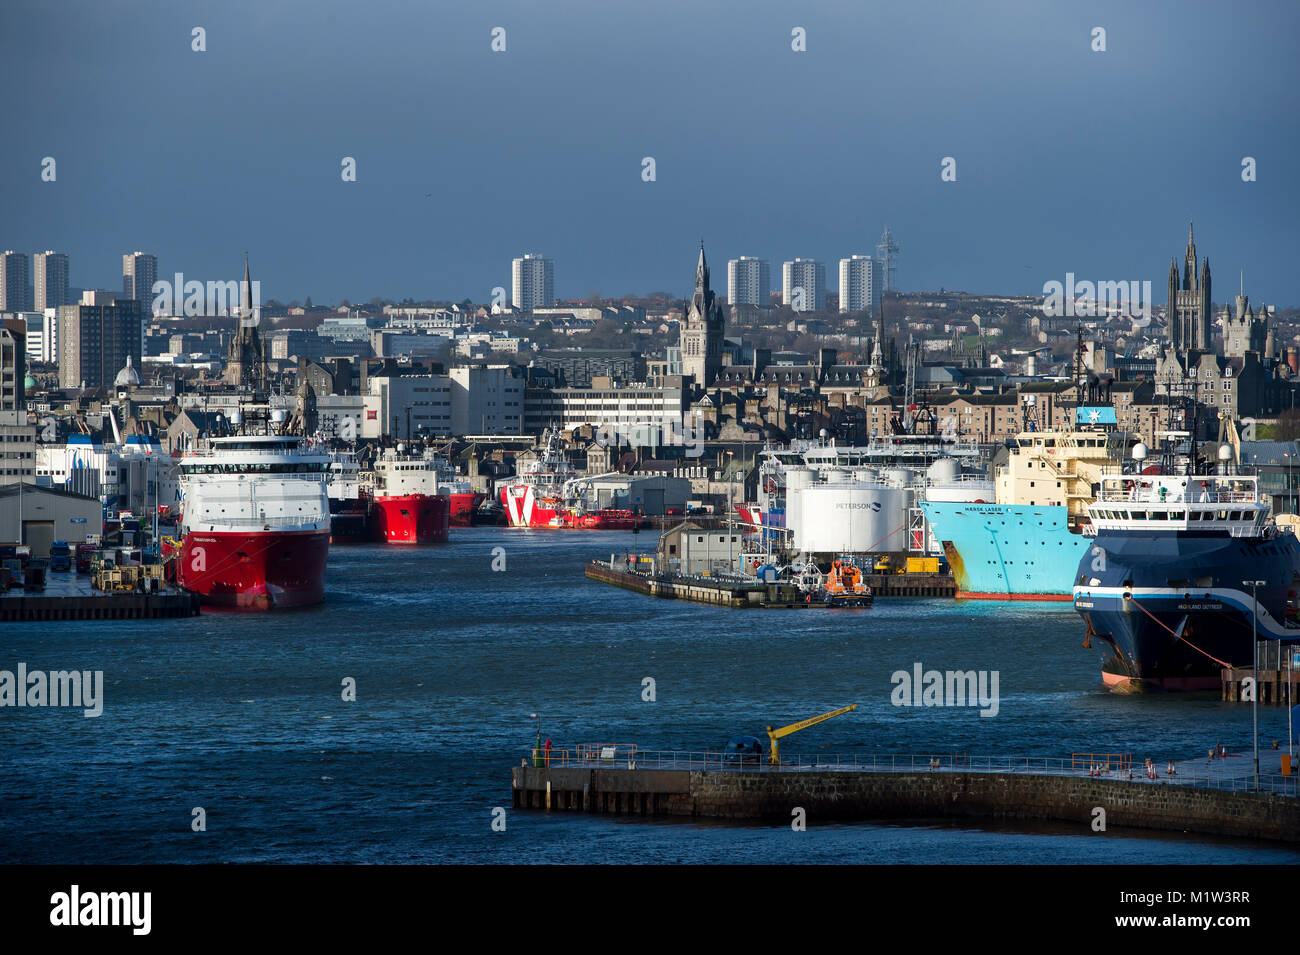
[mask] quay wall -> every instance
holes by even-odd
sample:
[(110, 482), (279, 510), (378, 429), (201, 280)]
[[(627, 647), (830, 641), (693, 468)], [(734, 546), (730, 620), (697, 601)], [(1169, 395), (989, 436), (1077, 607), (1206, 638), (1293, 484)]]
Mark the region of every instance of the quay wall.
[[(713, 818), (789, 821), (796, 806), (805, 809), (808, 821), (874, 818), (917, 819), (950, 818), (1012, 820), (1047, 820), (1092, 825), (1094, 807), (1105, 809), (1107, 826), (1134, 827), (1300, 843), (1300, 800), (1283, 796), (1219, 790), (1178, 784), (1133, 782), (1085, 777), (986, 772), (748, 771), (648, 770), (520, 767), (513, 769), (514, 806), (522, 808)], [(550, 782), (550, 803), (546, 804), (546, 784)]]
[(200, 599), (198, 594), (186, 592), (166, 592), (153, 594), (111, 594), (80, 596), (33, 596), (17, 595), (0, 597), (0, 622), (89, 620), (156, 619), (195, 616), (200, 613)]
[[(586, 578), (648, 595), (732, 607), (782, 607), (795, 609), (805, 607), (795, 587), (789, 583), (771, 585), (731, 583), (681, 578), (659, 577), (612, 568), (601, 562), (589, 562), (586, 566)], [(928, 575), (866, 575), (865, 579), (875, 597), (953, 597), (956, 592), (954, 580), (950, 575), (929, 574)]]

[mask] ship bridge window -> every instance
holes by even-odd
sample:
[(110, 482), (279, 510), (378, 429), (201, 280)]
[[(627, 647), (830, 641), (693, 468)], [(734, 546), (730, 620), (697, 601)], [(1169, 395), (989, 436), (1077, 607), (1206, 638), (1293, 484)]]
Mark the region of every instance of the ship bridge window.
[(1238, 511), (1232, 511), (1229, 519), (1234, 521), (1238, 521), (1242, 519), (1242, 512)]
[(1152, 513), (1152, 519), (1162, 521), (1169, 519), (1167, 513), (1163, 511), (1156, 511)]

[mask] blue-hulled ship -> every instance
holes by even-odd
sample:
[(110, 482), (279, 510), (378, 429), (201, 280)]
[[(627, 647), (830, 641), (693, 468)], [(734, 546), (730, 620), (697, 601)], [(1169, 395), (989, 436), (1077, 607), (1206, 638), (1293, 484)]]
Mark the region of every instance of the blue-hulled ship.
[(1114, 407), (1106, 405), (1077, 406), (1074, 429), (1025, 430), (1008, 443), (1008, 460), (995, 471), (993, 500), (952, 498), (945, 487), (931, 487), (920, 504), (934, 537), (940, 542), (955, 577), (959, 597), (1012, 600), (1070, 600), (1074, 569), (1090, 545), (1091, 522), (1087, 510), (1104, 475), (1120, 473), (1126, 450), (1136, 439), (1117, 429)]
[[(1098, 498), (1088, 508), (1097, 534), (1077, 564), (1072, 602), (1087, 624), (1086, 644), (1101, 650), (1103, 681), (1117, 692), (1218, 689), (1224, 667), (1250, 667), (1253, 657), (1252, 624), (1261, 640), (1298, 641), (1300, 630), (1287, 621), (1300, 583), (1300, 543), (1292, 533), (1280, 532), (1269, 519), (1269, 506), (1260, 499), (1255, 476), (1229, 474), (1232, 465), (1223, 459), (1217, 473), (1184, 473), (1132, 473), (1104, 479)], [(1133, 453), (1138, 463), (1145, 457), (1145, 448), (1138, 444)]]

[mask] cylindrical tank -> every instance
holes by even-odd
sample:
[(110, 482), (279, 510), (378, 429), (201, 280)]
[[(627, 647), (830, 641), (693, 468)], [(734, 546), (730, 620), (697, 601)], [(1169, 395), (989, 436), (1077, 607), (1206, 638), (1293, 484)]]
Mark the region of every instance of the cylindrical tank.
[(939, 458), (932, 462), (928, 469), (927, 476), (931, 482), (941, 484), (951, 483), (956, 481), (959, 471), (959, 464), (954, 458)]
[(905, 487), (915, 481), (915, 473), (911, 470), (907, 468), (892, 467), (883, 469), (880, 473), (880, 478), (882, 483), (897, 487)]
[(797, 536), (800, 519), (799, 503), (802, 490), (812, 484), (815, 474), (812, 468), (800, 466), (792, 466), (785, 470), (786, 495), (785, 508), (785, 525), (789, 531), (792, 539)]
[[(863, 553), (877, 551), (902, 551), (906, 546), (908, 515), (908, 492), (900, 487), (889, 487), (881, 484), (856, 483), (844, 485), (821, 485), (799, 489), (795, 496), (798, 518), (793, 544), (797, 551), (812, 553)], [(789, 515), (796, 512), (794, 507), (788, 507)]]
[(1030, 377), (1033, 377), (1037, 375), (1037, 359), (1035, 355), (1031, 354), (1026, 358), (1025, 369), (1025, 374)]
[(867, 467), (859, 467), (852, 470), (855, 481), (859, 483), (876, 483), (878, 480), (878, 473), (876, 469)]
[(790, 467), (785, 470), (785, 480), (787, 489), (805, 487), (812, 483), (814, 471), (811, 468), (794, 466)]

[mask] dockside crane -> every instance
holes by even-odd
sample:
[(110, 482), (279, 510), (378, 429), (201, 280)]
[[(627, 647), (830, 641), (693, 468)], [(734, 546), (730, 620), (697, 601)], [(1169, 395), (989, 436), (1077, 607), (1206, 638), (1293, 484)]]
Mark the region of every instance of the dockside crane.
[(765, 727), (770, 740), (769, 763), (773, 765), (780, 765), (779, 746), (779, 740), (796, 732), (856, 709), (859, 704), (851, 704), (844, 707), (795, 723), (775, 729), (771, 726)]

